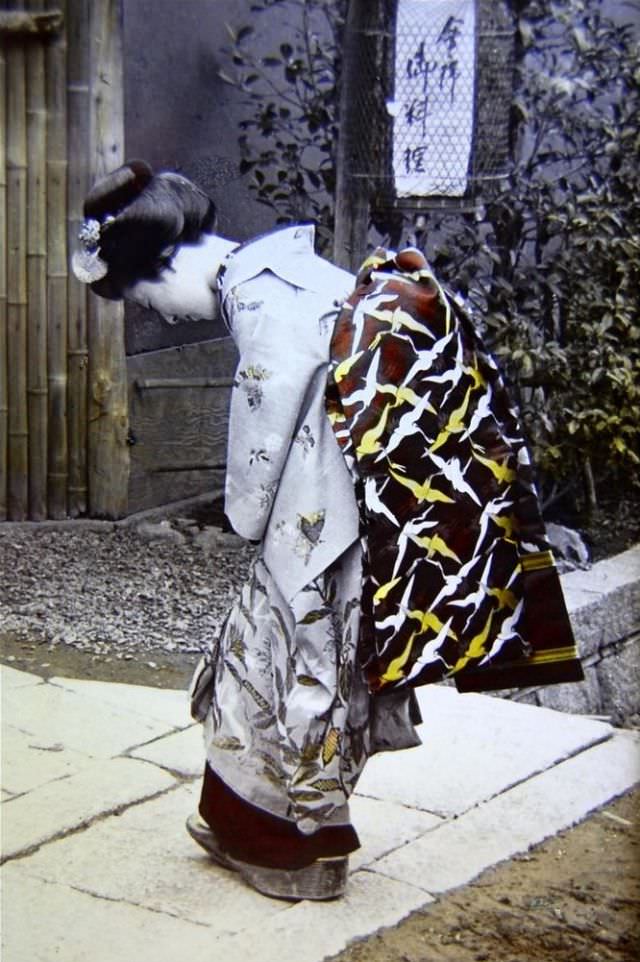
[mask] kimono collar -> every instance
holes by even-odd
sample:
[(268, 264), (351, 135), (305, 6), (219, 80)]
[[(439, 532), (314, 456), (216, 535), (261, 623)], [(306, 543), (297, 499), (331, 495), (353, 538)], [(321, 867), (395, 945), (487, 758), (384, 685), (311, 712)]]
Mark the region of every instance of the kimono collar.
[(353, 285), (353, 277), (314, 253), (315, 227), (310, 224), (282, 228), (246, 242), (229, 253), (223, 262), (219, 271), (217, 281), (222, 305), (234, 288), (268, 270), (294, 286), (317, 292), (326, 291), (328, 282), (333, 281), (333, 288), (339, 275), (345, 281), (345, 297)]

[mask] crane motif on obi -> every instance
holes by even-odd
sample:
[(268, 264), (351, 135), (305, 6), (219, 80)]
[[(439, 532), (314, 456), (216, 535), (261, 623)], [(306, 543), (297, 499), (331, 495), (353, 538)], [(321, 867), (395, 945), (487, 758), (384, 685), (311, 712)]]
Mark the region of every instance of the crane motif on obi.
[(422, 254), (412, 248), (398, 253), (377, 251), (362, 265), (355, 291), (342, 308), (333, 336), (327, 398), (328, 415), (358, 491), (364, 562), (360, 657), (372, 692), (425, 684), (454, 675), (459, 690), (480, 690), (581, 679), (582, 673), (553, 558), (545, 535), (525, 439), (496, 364), (483, 347), (468, 317), (438, 284)]

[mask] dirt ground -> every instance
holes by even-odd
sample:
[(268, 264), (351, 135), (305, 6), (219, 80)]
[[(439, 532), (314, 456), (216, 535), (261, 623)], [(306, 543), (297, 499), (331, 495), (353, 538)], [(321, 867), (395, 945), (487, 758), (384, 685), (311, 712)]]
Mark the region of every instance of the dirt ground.
[(483, 873), (475, 882), (447, 895), (427, 909), (417, 912), (395, 927), (360, 942), (334, 957), (331, 962), (637, 962), (640, 958), (640, 789), (606, 806), (579, 825), (532, 849), (529, 853)]
[(168, 652), (163, 648), (148, 648), (144, 653), (144, 659), (118, 660), (107, 654), (97, 654), (83, 651), (64, 645), (53, 646), (46, 641), (36, 641), (0, 631), (1, 662), (19, 670), (30, 672), (45, 678), (59, 677), (92, 679), (101, 681), (143, 685), (151, 687), (186, 690), (199, 656), (193, 653)]

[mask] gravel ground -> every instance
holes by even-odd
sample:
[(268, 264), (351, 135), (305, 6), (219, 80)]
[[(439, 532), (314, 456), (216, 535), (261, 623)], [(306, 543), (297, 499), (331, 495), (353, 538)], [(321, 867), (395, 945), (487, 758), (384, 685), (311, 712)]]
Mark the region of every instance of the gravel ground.
[(51, 525), (0, 525), (0, 634), (5, 644), (5, 660), (22, 663), (17, 667), (56, 670), (75, 654), (95, 666), (134, 661), (150, 668), (191, 665), (216, 633), (246, 574), (255, 550), (237, 536), (195, 515), (160, 521), (142, 521), (124, 526), (109, 524), (73, 524), (61, 528)]
[[(255, 549), (229, 530), (221, 499), (201, 498), (174, 517), (160, 511), (119, 523), (80, 521), (64, 523), (0, 524), (0, 625), (1, 659), (17, 667), (47, 677), (59, 675), (179, 688), (187, 684), (200, 652), (210, 643), (246, 577)], [(639, 538), (640, 500), (634, 514), (628, 501), (606, 514), (608, 523), (596, 525), (588, 534), (593, 560), (623, 550)]]

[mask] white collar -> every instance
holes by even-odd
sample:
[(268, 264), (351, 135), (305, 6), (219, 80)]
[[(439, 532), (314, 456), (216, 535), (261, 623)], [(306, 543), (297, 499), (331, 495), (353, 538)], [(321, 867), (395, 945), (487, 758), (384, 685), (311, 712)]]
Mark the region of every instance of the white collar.
[(295, 286), (318, 292), (325, 290), (332, 280), (332, 288), (338, 281), (348, 294), (353, 286), (354, 277), (314, 253), (315, 227), (310, 224), (281, 228), (249, 241), (231, 251), (223, 261), (219, 275), (219, 284), (222, 302), (235, 287), (266, 271), (270, 271)]

